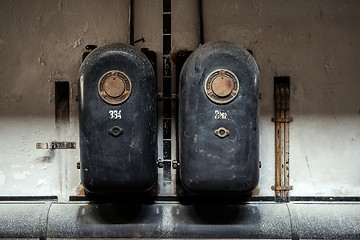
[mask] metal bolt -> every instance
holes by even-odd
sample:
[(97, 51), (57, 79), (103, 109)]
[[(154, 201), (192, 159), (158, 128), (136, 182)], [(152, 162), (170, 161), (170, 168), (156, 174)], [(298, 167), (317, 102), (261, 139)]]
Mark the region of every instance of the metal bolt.
[(157, 162), (158, 168), (163, 168), (164, 166), (163, 160), (162, 162), (159, 158), (158, 164)]
[(180, 163), (179, 163), (175, 160), (173, 160), (172, 165), (173, 169), (177, 169), (180, 165)]

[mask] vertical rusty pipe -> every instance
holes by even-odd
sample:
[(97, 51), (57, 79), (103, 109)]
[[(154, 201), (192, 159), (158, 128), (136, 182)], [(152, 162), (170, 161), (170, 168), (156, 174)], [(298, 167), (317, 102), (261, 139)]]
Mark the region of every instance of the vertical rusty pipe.
[[(285, 116), (286, 122), (285, 120), (284, 139), (285, 143), (284, 148), (284, 159), (285, 163), (284, 174), (284, 183), (285, 187), (290, 185), (289, 176), (289, 137), (290, 113), (289, 115), (290, 107), (290, 88), (289, 84), (285, 84), (285, 94), (284, 98), (285, 102)], [(286, 191), (285, 198), (288, 199), (289, 197), (289, 191)]]
[[(277, 120), (280, 121), (280, 152), (281, 164), (280, 169), (281, 167), (281, 171), (280, 178), (281, 176), (280, 182), (281, 182), (280, 186), (283, 187), (285, 186), (284, 178), (285, 170), (285, 141), (284, 137), (285, 133), (285, 121), (286, 123), (285, 114), (285, 84), (286, 83), (282, 82), (279, 84), (280, 88), (280, 119)], [(281, 198), (284, 199), (285, 197), (285, 192), (282, 188), (281, 193)]]
[(280, 94), (279, 85), (275, 83), (274, 89), (275, 107), (275, 194), (276, 198), (280, 198), (281, 197), (281, 193), (278, 188), (281, 184), (281, 148), (280, 144), (281, 140), (280, 131), (280, 121), (279, 123), (280, 115)]

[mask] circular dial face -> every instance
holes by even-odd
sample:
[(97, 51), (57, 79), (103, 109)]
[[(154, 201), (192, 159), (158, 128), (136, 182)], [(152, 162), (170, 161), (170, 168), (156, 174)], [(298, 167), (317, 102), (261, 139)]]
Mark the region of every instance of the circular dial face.
[(205, 92), (208, 98), (212, 101), (218, 104), (225, 104), (231, 102), (237, 95), (239, 91), (239, 82), (235, 74), (229, 70), (221, 69), (217, 69), (208, 75), (205, 82), (204, 89), (205, 87)]
[(109, 104), (113, 105), (117, 105), (121, 104), (127, 100), (130, 96), (132, 91), (132, 85), (130, 80), (128, 76), (124, 73), (116, 70), (112, 70), (104, 74), (100, 79), (98, 85), (98, 91), (99, 95), (102, 99), (104, 101)]

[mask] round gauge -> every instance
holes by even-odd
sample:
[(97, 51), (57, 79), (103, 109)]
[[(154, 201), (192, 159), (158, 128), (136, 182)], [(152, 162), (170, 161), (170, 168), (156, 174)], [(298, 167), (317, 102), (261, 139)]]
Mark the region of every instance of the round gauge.
[(206, 79), (204, 87), (205, 87), (205, 92), (208, 98), (212, 101), (218, 104), (226, 104), (232, 101), (237, 95), (239, 91), (239, 83), (238, 79), (234, 73), (228, 70), (222, 69), (217, 69), (209, 74)]
[(104, 74), (100, 79), (98, 85), (98, 91), (99, 95), (102, 99), (104, 101), (109, 104), (114, 105), (118, 105), (123, 103), (130, 97), (132, 89), (132, 85), (130, 80), (128, 76), (124, 73), (116, 70), (112, 70)]

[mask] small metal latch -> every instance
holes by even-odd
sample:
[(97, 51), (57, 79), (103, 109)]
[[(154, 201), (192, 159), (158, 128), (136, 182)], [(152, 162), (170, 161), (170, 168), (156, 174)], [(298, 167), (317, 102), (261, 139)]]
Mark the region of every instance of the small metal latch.
[(117, 137), (123, 134), (123, 129), (117, 126), (113, 126), (115, 127), (110, 128), (108, 132), (108, 133), (114, 137)]
[(229, 134), (230, 136), (230, 131), (223, 127), (221, 127), (217, 129), (214, 131), (214, 134), (220, 138), (224, 138), (228, 136)]
[(76, 149), (76, 142), (60, 142), (52, 141), (54, 142), (46, 143), (37, 143), (36, 145), (36, 149)]

